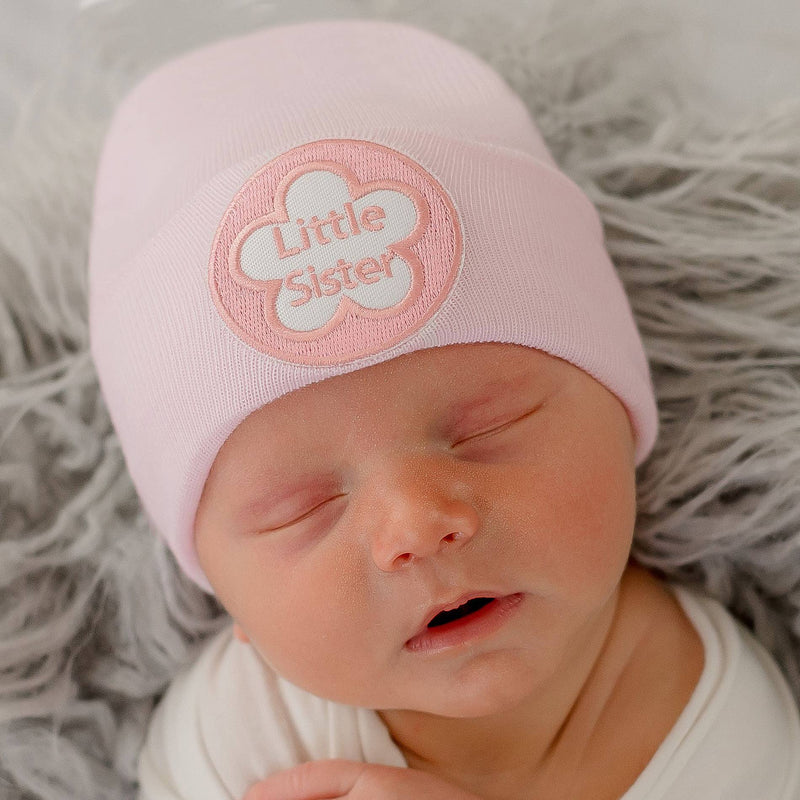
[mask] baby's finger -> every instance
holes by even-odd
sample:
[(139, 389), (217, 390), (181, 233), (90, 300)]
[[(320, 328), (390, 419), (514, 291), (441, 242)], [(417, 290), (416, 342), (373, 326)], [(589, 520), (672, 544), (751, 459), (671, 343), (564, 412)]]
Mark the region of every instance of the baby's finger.
[(362, 762), (351, 761), (342, 759), (327, 759), (307, 762), (291, 768), (277, 772), (250, 787), (243, 800), (335, 800), (348, 794), (368, 765)]

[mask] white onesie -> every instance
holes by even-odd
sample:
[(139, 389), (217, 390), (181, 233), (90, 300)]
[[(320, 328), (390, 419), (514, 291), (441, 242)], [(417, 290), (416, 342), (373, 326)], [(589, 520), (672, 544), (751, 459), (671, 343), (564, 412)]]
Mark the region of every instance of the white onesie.
[[(249, 786), (271, 773), (312, 759), (341, 758), (403, 767), (407, 764), (377, 712), (323, 700), (285, 681), (268, 668), (251, 647), (235, 640), (230, 626), (211, 639), (197, 660), (175, 678), (153, 716), (139, 763), (140, 800), (241, 800)], [(769, 653), (719, 602), (684, 587), (668, 584), (699, 633), (705, 648), (704, 670), (687, 706), (643, 772), (620, 800), (800, 800), (800, 715), (785, 680)]]

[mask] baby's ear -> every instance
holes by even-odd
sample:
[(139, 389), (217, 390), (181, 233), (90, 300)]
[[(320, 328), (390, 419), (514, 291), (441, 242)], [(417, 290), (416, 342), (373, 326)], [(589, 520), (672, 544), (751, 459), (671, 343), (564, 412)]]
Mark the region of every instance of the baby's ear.
[(250, 641), (247, 635), (238, 624), (234, 622), (233, 631), (234, 636), (242, 642), (247, 643)]

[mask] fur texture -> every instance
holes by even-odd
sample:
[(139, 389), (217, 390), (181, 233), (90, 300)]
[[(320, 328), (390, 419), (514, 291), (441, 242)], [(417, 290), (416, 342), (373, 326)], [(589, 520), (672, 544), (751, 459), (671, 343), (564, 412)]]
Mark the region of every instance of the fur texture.
[(371, 16), (412, 21), (461, 42), (493, 64), (527, 102), (557, 160), (597, 204), (605, 225), (608, 247), (626, 287), (651, 361), (662, 426), (655, 451), (639, 469), (639, 507), (635, 551), (639, 560), (673, 579), (702, 586), (748, 624), (775, 655), (800, 700), (800, 141), (800, 103), (786, 103), (751, 118), (716, 120), (704, 111), (701, 76), (692, 76), (680, 51), (680, 21), (637, 13), (635, 0), (555, 3), (399, 2), (388, 0), (278, 4), (243, 0), (145, 1), (101, 3), (82, 12), (60, 72), (33, 98), (12, 142), (0, 157), (0, 797), (48, 800), (134, 797), (136, 759), (150, 712), (171, 677), (227, 619), (218, 605), (182, 576), (144, 518), (101, 397), (88, 351), (86, 265), (93, 178), (100, 146), (114, 104), (141, 75), (170, 56), (215, 38), (278, 22), (322, 16)]

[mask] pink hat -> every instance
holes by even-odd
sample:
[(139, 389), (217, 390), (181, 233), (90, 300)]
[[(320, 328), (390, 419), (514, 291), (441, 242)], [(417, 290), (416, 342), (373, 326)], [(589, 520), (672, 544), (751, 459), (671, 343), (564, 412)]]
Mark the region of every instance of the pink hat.
[(597, 210), (576, 184), (560, 172), (522, 102), (484, 61), (448, 40), (409, 25), (383, 21), (337, 20), (275, 26), (197, 49), (163, 65), (138, 84), (119, 105), (107, 135), (96, 179), (89, 265), (90, 337), (101, 388), (144, 509), (189, 577), (212, 593), (193, 546), (194, 516), (206, 478), (220, 446), (243, 419), (264, 404), (305, 385), (425, 348), (468, 342), (511, 342), (540, 349), (579, 366), (617, 395), (629, 412), (636, 437), (636, 464), (647, 458), (657, 435), (657, 412), (645, 353), (622, 285), (609, 259)]

